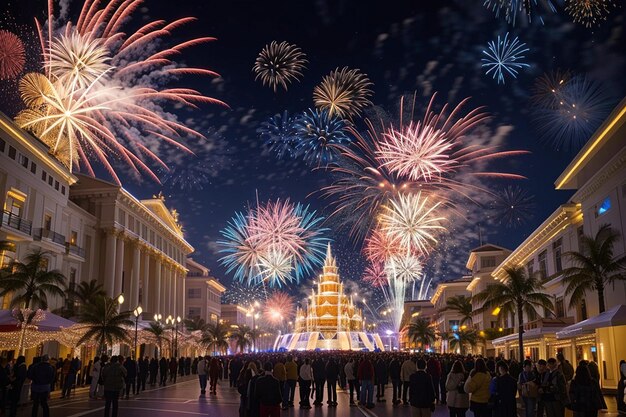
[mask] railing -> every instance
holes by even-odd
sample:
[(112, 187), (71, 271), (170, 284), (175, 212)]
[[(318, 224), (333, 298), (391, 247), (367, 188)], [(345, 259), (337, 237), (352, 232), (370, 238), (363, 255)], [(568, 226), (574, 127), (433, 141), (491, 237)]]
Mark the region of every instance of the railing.
[(68, 242), (65, 243), (66, 249), (66, 254), (71, 255), (69, 254), (74, 255), (78, 257), (85, 258), (85, 249), (76, 245), (73, 245)]
[(559, 328), (574, 324), (575, 320), (574, 317), (563, 317), (561, 318), (539, 318), (533, 321), (524, 324), (524, 330), (530, 330), (536, 328)]
[(30, 235), (32, 231), (32, 222), (21, 218), (19, 216), (7, 211), (3, 211), (2, 216), (2, 225), (7, 226), (14, 229), (26, 234)]
[(65, 245), (65, 236), (48, 229), (42, 228), (36, 229), (35, 238), (37, 240), (41, 240), (44, 238), (60, 245)]

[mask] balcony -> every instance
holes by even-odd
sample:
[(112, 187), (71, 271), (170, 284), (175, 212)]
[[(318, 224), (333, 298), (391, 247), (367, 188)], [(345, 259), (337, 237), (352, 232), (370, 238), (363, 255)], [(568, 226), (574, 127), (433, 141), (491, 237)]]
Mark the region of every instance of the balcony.
[(66, 241), (65, 245), (66, 249), (66, 254), (68, 255), (72, 255), (81, 258), (85, 258), (85, 249), (76, 245), (73, 245)]
[(34, 238), (40, 241), (44, 239), (60, 245), (65, 246), (65, 236), (48, 229), (42, 228), (37, 228)]
[(21, 218), (19, 216), (7, 211), (2, 211), (2, 225), (28, 235), (30, 235), (32, 231), (32, 222)]

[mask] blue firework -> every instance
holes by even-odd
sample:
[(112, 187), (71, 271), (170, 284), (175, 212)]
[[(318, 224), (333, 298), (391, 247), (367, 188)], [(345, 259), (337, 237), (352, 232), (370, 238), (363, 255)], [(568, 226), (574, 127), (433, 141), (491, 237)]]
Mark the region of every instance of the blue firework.
[(246, 282), (249, 286), (254, 283), (259, 274), (258, 266), (259, 248), (250, 240), (249, 220), (248, 216), (240, 212), (236, 212), (232, 219), (228, 222), (226, 227), (220, 231), (223, 239), (216, 241), (221, 248), (220, 253), (225, 255), (219, 260), (226, 269), (227, 273), (233, 273), (234, 281)]
[(324, 217), (318, 216), (316, 210), (310, 210), (309, 206), (298, 203), (294, 210), (295, 215), (300, 218), (300, 226), (303, 230), (303, 236), (307, 243), (305, 256), (302, 257), (302, 261), (295, 264), (294, 267), (297, 281), (304, 276), (316, 272), (315, 269), (323, 265), (326, 253), (326, 249), (327, 245), (331, 240), (324, 235), (330, 232), (330, 229), (323, 227)]
[(301, 156), (305, 162), (312, 166), (325, 166), (334, 161), (339, 153), (339, 146), (351, 142), (350, 138), (346, 132), (348, 125), (346, 121), (338, 117), (333, 117), (325, 110), (309, 109), (304, 112), (295, 120), (294, 125), (297, 140), (296, 151), (297, 156)]
[(282, 114), (277, 114), (261, 124), (257, 131), (266, 146), (280, 158), (286, 156), (293, 157), (295, 154), (295, 148), (296, 140), (294, 124), (294, 118), (285, 110)]
[(556, 12), (556, 8), (551, 0), (484, 0), (483, 5), (494, 12), (496, 17), (504, 16), (505, 20), (510, 24), (514, 25), (518, 19), (525, 19), (529, 22), (532, 22), (533, 15), (536, 15), (542, 25), (544, 21), (540, 13), (544, 10), (548, 11), (552, 13)]
[(509, 38), (509, 32), (502, 38), (498, 36), (497, 41), (492, 41), (488, 43), (488, 50), (483, 50), (482, 67), (487, 69), (485, 75), (492, 75), (492, 79), (497, 79), (498, 84), (505, 84), (505, 75), (509, 75), (516, 79), (519, 70), (530, 66), (522, 61), (525, 57), (524, 53), (529, 51), (525, 43), (520, 42), (518, 36), (511, 40)]

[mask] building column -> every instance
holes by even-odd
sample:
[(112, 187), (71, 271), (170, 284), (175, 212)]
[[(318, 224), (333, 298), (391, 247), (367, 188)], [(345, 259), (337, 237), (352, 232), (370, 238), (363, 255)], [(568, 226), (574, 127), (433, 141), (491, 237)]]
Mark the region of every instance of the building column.
[(172, 273), (170, 265), (168, 265), (166, 271), (166, 275), (167, 291), (165, 294), (165, 302), (168, 315), (175, 317), (175, 313), (173, 308), (172, 285)]
[(152, 305), (152, 301), (149, 293), (150, 287), (150, 256), (147, 250), (143, 252), (142, 288), (142, 300), (141, 302), (143, 310), (150, 312), (153, 311), (148, 308)]
[(152, 305), (155, 311), (153, 312), (163, 314), (162, 308), (161, 297), (161, 279), (162, 281), (161, 272), (161, 264), (159, 260), (155, 258), (155, 268), (153, 278), (153, 285), (152, 283), (153, 291), (153, 298)]
[[(179, 282), (179, 288), (178, 292), (179, 298), (179, 309), (181, 318), (185, 319), (186, 313), (185, 306), (186, 294), (185, 281), (185, 277), (182, 272), (179, 272), (178, 280)], [(205, 308), (206, 310), (206, 306), (205, 304)]]
[(139, 300), (139, 292), (140, 270), (140, 251), (138, 246), (136, 243), (132, 245), (132, 266), (130, 282), (130, 290), (129, 309), (132, 310), (138, 306)]
[(177, 273), (175, 268), (173, 268), (171, 272), (171, 281), (172, 289), (171, 298), (173, 315), (175, 318), (178, 314), (179, 316), (178, 309), (177, 294), (178, 280)]
[(106, 237), (105, 250), (106, 256), (104, 266), (103, 285), (109, 297), (115, 297), (115, 275), (116, 253), (116, 239), (115, 234), (107, 232)]
[(124, 258), (125, 242), (122, 236), (117, 237), (116, 253), (115, 262), (113, 262), (115, 265), (115, 283), (114, 292), (111, 296), (116, 297), (124, 291), (123, 283), (124, 279)]

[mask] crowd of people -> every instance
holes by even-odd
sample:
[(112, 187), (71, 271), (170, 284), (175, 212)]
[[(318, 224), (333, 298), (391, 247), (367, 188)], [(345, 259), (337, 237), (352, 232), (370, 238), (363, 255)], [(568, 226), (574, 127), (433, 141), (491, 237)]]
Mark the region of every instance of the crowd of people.
[[(48, 400), (51, 391), (61, 390), (61, 398), (67, 398), (76, 386), (88, 386), (90, 399), (104, 398), (105, 402), (105, 417), (117, 416), (120, 397), (128, 398), (156, 385), (163, 387), (176, 382), (177, 376), (198, 375), (201, 396), (208, 394), (216, 397), (218, 380), (226, 380), (240, 395), (240, 417), (273, 417), (294, 406), (295, 394), (299, 392), (299, 407), (303, 409), (326, 406), (336, 408), (339, 404), (337, 393), (338, 388), (346, 391), (349, 406), (376, 407), (376, 403), (385, 403), (389, 397), (393, 406), (410, 407), (412, 416), (429, 417), (437, 404), (448, 407), (450, 417), (465, 417), (469, 409), (475, 417), (516, 417), (518, 398), (522, 406), (524, 417), (564, 417), (566, 408), (572, 409), (574, 417), (597, 417), (598, 410), (606, 408), (599, 382), (600, 376), (598, 365), (592, 361), (581, 361), (575, 368), (562, 355), (544, 360), (518, 362), (513, 360), (467, 356), (429, 354), (340, 352), (299, 352), (292, 353), (264, 353), (217, 357), (141, 358), (102, 355), (81, 368), (81, 360), (69, 356), (63, 360), (50, 359), (47, 354), (36, 358), (28, 367), (22, 355), (9, 363), (0, 357), (0, 415), (15, 416), (24, 384), (31, 380), (32, 417), (36, 417), (41, 407), (44, 417), (49, 417)], [(618, 411), (626, 413), (626, 361), (621, 361), (619, 372), (620, 378), (616, 398)], [(391, 385), (391, 395), (386, 391)]]

